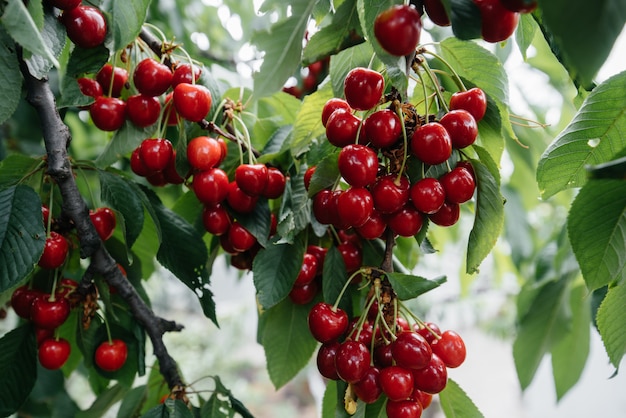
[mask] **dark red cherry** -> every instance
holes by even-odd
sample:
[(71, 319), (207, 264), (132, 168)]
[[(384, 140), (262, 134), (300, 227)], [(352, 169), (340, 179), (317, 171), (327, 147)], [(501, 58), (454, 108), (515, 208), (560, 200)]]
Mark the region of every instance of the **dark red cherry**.
[(160, 171), (166, 168), (173, 156), (173, 146), (169, 140), (162, 138), (150, 138), (143, 140), (139, 148), (139, 156), (146, 168), (154, 172)]
[(409, 194), (414, 207), (421, 212), (427, 214), (433, 214), (441, 208), (445, 201), (445, 191), (439, 180), (431, 177), (427, 177), (420, 180), (412, 185)]
[(10, 302), (12, 307), (17, 315), (22, 318), (26, 319), (30, 319), (31, 313), (31, 307), (35, 299), (42, 297), (44, 295), (41, 291), (34, 289), (28, 287), (28, 285), (24, 285), (17, 288), (12, 294)]
[(330, 117), (335, 110), (339, 109), (343, 109), (351, 113), (352, 109), (348, 103), (344, 99), (338, 98), (330, 98), (325, 104), (322, 110), (321, 120), (324, 127), (326, 127), (327, 122)]
[(421, 29), (422, 28), (420, 16), (416, 8), (410, 5), (395, 5), (379, 14), (374, 21), (374, 33), (377, 40), (383, 49), (392, 55), (401, 56), (409, 55), (414, 52), (420, 39)]
[(370, 216), (373, 210), (374, 204), (371, 193), (366, 188), (360, 187), (351, 187), (339, 195), (337, 202), (337, 209), (341, 222), (354, 227), (362, 226)]
[(362, 379), (369, 370), (371, 357), (368, 348), (362, 343), (350, 340), (341, 343), (337, 351), (335, 361), (338, 376), (343, 380), (349, 383), (355, 383)]
[(424, 0), (424, 9), (426, 13), (432, 22), (439, 26), (450, 26), (451, 22), (447, 12), (441, 0)]
[(69, 253), (69, 244), (66, 238), (62, 235), (54, 231), (51, 231), (49, 237), (46, 239), (43, 252), (38, 262), (39, 266), (46, 269), (55, 269), (63, 265)]
[(355, 187), (365, 187), (372, 183), (376, 180), (378, 169), (378, 161), (377, 154), (370, 148), (366, 146), (358, 144), (351, 144), (343, 147), (339, 154), (338, 161), (339, 172), (347, 183)]
[(479, 8), (482, 20), (481, 33), (483, 39), (488, 42), (494, 43), (503, 41), (509, 38), (515, 32), (519, 19), (519, 13), (513, 12), (504, 7), (501, 0), (474, 0), (474, 2)]
[(475, 87), (465, 91), (454, 92), (450, 100), (450, 110), (462, 109), (470, 113), (478, 123), (485, 115), (487, 106), (487, 99), (486, 95), (482, 89)]
[(51, 6), (64, 10), (72, 9), (80, 5), (82, 0), (48, 0), (48, 2)]
[(466, 357), (466, 348), (463, 339), (455, 332), (451, 330), (446, 330), (441, 334), (440, 338), (435, 338), (431, 344), (432, 350), (445, 364), (448, 368), (455, 368), (460, 366), (464, 361)]
[(87, 96), (95, 98), (99, 97), (103, 95), (103, 90), (100, 84), (94, 79), (82, 77), (77, 79), (77, 80), (81, 93)]
[(209, 90), (202, 85), (196, 84), (181, 83), (174, 88), (173, 95), (174, 106), (178, 115), (189, 121), (198, 122), (204, 119), (208, 114), (212, 104), (212, 97)]
[(398, 211), (388, 217), (388, 225), (394, 233), (401, 236), (408, 237), (416, 235), (420, 230), (423, 223), (422, 214), (409, 203)]
[(291, 301), (295, 304), (301, 305), (305, 305), (311, 302), (319, 292), (319, 287), (316, 281), (313, 281), (303, 286), (294, 286), (288, 295)]
[(113, 97), (120, 97), (121, 93), (127, 82), (128, 78), (128, 72), (124, 68), (116, 66), (114, 68), (112, 64), (108, 63), (103, 65), (96, 75), (96, 79), (102, 88), (103, 94)]
[(146, 127), (155, 123), (159, 118), (161, 107), (160, 103), (157, 98), (140, 94), (138, 95), (131, 96), (126, 99), (126, 106), (127, 118), (135, 125), (139, 127)]
[(335, 308), (331, 305), (325, 302), (317, 302), (311, 309), (308, 315), (308, 323), (309, 329), (313, 337), (318, 341), (323, 343), (327, 343), (338, 340), (348, 328), (348, 317), (346, 312), (340, 308)]
[(389, 401), (395, 401), (408, 400), (413, 393), (414, 389), (413, 376), (411, 370), (400, 366), (395, 365), (384, 368), (380, 370), (380, 384), (382, 391), (389, 399)]
[(228, 231), (228, 238), (232, 246), (236, 251), (241, 252), (246, 251), (252, 248), (257, 242), (256, 238), (241, 224), (237, 220), (231, 224), (231, 225)]
[(364, 120), (362, 129), (366, 139), (370, 144), (372, 146), (378, 148), (386, 148), (393, 145), (398, 141), (402, 134), (402, 127), (400, 119), (396, 113), (389, 109), (382, 109), (371, 114)]
[(445, 364), (434, 352), (429, 363), (425, 368), (417, 369), (413, 369), (414, 384), (415, 388), (430, 394), (436, 394), (442, 391), (445, 387), (447, 383), (447, 369)]
[(262, 196), (268, 199), (276, 199), (280, 197), (283, 193), (285, 189), (286, 184), (286, 180), (285, 176), (278, 168), (274, 167), (268, 167), (267, 172), (268, 176), (267, 179), (267, 183), (263, 191)]
[(378, 238), (382, 236), (387, 226), (386, 218), (384, 218), (375, 208), (371, 213), (369, 218), (365, 222), (364, 224), (360, 226), (355, 228), (358, 234), (363, 238), (368, 240), (372, 240)]
[(436, 165), (444, 162), (450, 157), (452, 150), (452, 143), (449, 135), (446, 129), (440, 124), (436, 122), (431, 122), (417, 128), (413, 134), (410, 143), (411, 153), (425, 163), (431, 165)]
[(476, 188), (475, 181), (469, 170), (462, 166), (458, 166), (442, 176), (439, 180), (445, 191), (446, 199), (448, 202), (460, 204), (465, 202), (471, 199)]
[(38, 348), (38, 358), (41, 365), (45, 368), (51, 370), (58, 370), (65, 364), (71, 353), (71, 346), (69, 342), (62, 338), (55, 339), (53, 338), (47, 338), (41, 342)]
[(537, 7), (537, 0), (500, 0), (503, 6), (509, 10), (514, 12), (525, 13), (530, 13), (534, 11)]
[(441, 118), (439, 123), (444, 126), (449, 133), (453, 148), (461, 149), (473, 144), (477, 138), (478, 132), (478, 127), (475, 119), (470, 113), (462, 109), (458, 109), (456, 110), (452, 110)]
[(32, 304), (30, 318), (37, 327), (48, 329), (55, 329), (64, 323), (68, 318), (70, 311), (70, 306), (67, 299), (61, 298), (51, 300), (49, 295), (45, 295), (35, 299)]
[(231, 221), (229, 214), (221, 205), (217, 205), (213, 206), (204, 206), (202, 213), (202, 219), (205, 230), (211, 234), (218, 236), (226, 233), (230, 227)]
[(256, 207), (258, 200), (258, 196), (253, 196), (246, 193), (239, 187), (236, 181), (231, 181), (228, 187), (228, 193), (226, 199), (230, 208), (234, 211), (238, 213), (251, 213)]
[(419, 402), (414, 400), (404, 400), (400, 401), (388, 401), (385, 406), (385, 411), (388, 418), (420, 418), (422, 414), (423, 409)]
[(423, 336), (415, 332), (403, 332), (397, 335), (397, 338), (391, 345), (392, 354), (394, 359), (398, 365), (411, 369), (418, 369), (426, 367), (429, 363), (432, 355), (432, 351), (429, 343)]
[(229, 190), (229, 182), (227, 174), (222, 170), (218, 168), (213, 168), (195, 174), (193, 178), (192, 188), (199, 201), (208, 205), (215, 205), (220, 203), (227, 197)]
[(380, 372), (378, 368), (372, 366), (358, 382), (354, 383), (352, 387), (355, 393), (360, 400), (368, 404), (376, 402), (382, 393), (380, 382)]
[(317, 260), (316, 256), (311, 254), (305, 253), (303, 259), (302, 265), (294, 283), (294, 286), (303, 286), (312, 282), (315, 278), (317, 274), (318, 269)]
[(252, 196), (258, 196), (262, 194), (268, 182), (268, 168), (263, 164), (240, 164), (235, 171), (235, 180), (242, 191)]
[(344, 82), (344, 94), (347, 101), (351, 108), (358, 110), (368, 110), (376, 106), (381, 99), (384, 89), (384, 78), (379, 72), (363, 67), (358, 67), (351, 70), (346, 76)]
[(386, 214), (392, 214), (399, 210), (408, 202), (409, 198), (410, 183), (407, 177), (394, 174), (389, 174), (378, 178), (371, 188), (372, 196), (374, 200), (374, 206), (379, 213)]
[(126, 102), (118, 98), (110, 97), (100, 96), (91, 104), (89, 109), (90, 115), (95, 126), (104, 131), (116, 131), (122, 127), (126, 119)]
[(335, 358), (337, 350), (339, 347), (339, 342), (333, 341), (321, 345), (318, 351), (316, 359), (318, 370), (323, 377), (333, 380), (339, 380), (339, 376), (337, 374), (335, 363)]
[(145, 58), (137, 64), (133, 73), (133, 81), (138, 91), (143, 94), (149, 96), (158, 96), (164, 93), (171, 86), (173, 76), (172, 72), (168, 66), (159, 62), (152, 58)]
[(355, 144), (356, 142), (358, 130), (361, 123), (361, 119), (345, 109), (338, 109), (330, 115), (326, 124), (326, 137), (331, 144), (337, 147), (344, 147), (350, 144)]
[(77, 7), (63, 11), (59, 19), (61, 23), (65, 26), (68, 38), (76, 45), (83, 48), (93, 48), (103, 43), (105, 39), (107, 31), (107, 23), (103, 14), (98, 8), (85, 5), (79, 5)]
[(429, 219), (434, 223), (440, 226), (444, 226), (445, 227), (454, 225), (458, 220), (460, 216), (460, 209), (459, 204), (453, 203), (446, 201), (437, 212), (429, 215)]
[[(201, 68), (194, 65), (186, 64), (180, 64), (174, 69), (172, 81), (172, 86), (175, 87), (179, 84), (183, 83), (192, 84), (199, 80), (202, 72)], [(193, 77), (191, 76), (193, 71)]]

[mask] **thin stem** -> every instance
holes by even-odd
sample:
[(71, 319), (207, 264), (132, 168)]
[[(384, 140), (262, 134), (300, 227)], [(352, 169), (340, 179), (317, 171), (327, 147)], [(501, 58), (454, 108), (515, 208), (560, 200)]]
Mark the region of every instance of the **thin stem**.
[(457, 86), (462, 92), (467, 90), (462, 80), (456, 71), (444, 58), (437, 54), (431, 51), (424, 49), (420, 52), (423, 54), (428, 54), (439, 60), (449, 70), (452, 75), (453, 80)]
[(440, 103), (443, 108), (447, 113), (449, 110), (447, 103), (441, 92), (440, 86), (433, 74), (426, 60), (421, 60), (420, 65), (424, 69), (430, 80), (434, 88)]

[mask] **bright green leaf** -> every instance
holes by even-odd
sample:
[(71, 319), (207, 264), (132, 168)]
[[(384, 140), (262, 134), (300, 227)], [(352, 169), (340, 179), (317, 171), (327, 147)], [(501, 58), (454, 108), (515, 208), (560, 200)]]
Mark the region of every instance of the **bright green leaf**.
[(438, 277), (432, 280), (421, 277), (399, 273), (385, 273), (394, 290), (399, 299), (404, 301), (415, 298), (437, 287), (446, 282), (446, 277), (444, 276)]
[(440, 402), (446, 418), (483, 418), (484, 416), (473, 402), (454, 380), (448, 379), (447, 384), (443, 391), (439, 393)]
[(78, 412), (75, 416), (77, 418), (97, 418), (101, 417), (116, 403), (123, 399), (129, 390), (120, 384), (116, 384), (99, 395), (88, 409), (83, 411)]
[(310, 197), (312, 197), (319, 192), (328, 188), (332, 188), (340, 176), (338, 165), (339, 152), (335, 152), (338, 150), (333, 150), (334, 152), (327, 154), (327, 156), (317, 164), (309, 185), (308, 193)]
[(27, 398), (35, 383), (37, 376), (37, 358), (35, 334), (31, 324), (25, 324), (5, 334), (0, 340), (0, 395), (0, 416), (8, 416), (15, 412)]
[[(374, 52), (370, 43), (364, 43), (347, 49), (332, 57), (329, 68), (330, 78), (334, 97), (344, 97), (344, 80), (349, 71), (356, 67), (368, 67)], [(321, 116), (321, 107), (317, 110)]]
[(283, 237), (281, 242), (293, 242), (296, 237), (310, 225), (311, 217), (310, 201), (308, 198), (306, 189), (304, 185), (304, 173), (299, 173), (298, 175), (292, 176), (288, 179), (283, 197), (278, 222), (278, 233)]
[(333, 96), (329, 88), (325, 87), (305, 97), (301, 108), (297, 115), (295, 120), (292, 140), (288, 144), (290, 148), (292, 156), (297, 157), (309, 150), (311, 143), (313, 139), (325, 133), (325, 129), (321, 121), (321, 113), (325, 103)]
[(0, 189), (6, 188), (10, 186), (15, 185), (23, 179), (25, 175), (32, 172), (38, 168), (44, 169), (43, 159), (32, 158), (22, 154), (12, 154), (0, 162)]
[(626, 286), (623, 281), (617, 285), (611, 287), (597, 312), (597, 321), (598, 329), (602, 338), (606, 351), (613, 366), (618, 369), (621, 361), (626, 351)]
[[(66, 31), (64, 27), (53, 14), (47, 13), (42, 16), (44, 25), (41, 30), (41, 35), (45, 44), (50, 50), (53, 56), (57, 57), (61, 54), (66, 42)], [(54, 65), (54, 62), (50, 60), (45, 56), (39, 55), (31, 55), (26, 61), (30, 74), (39, 79), (43, 79)], [(30, 4), (35, 3), (30, 1)]]
[(14, 41), (9, 36), (1, 25), (0, 28), (0, 82), (3, 87), (3, 100), (0, 101), (0, 124), (4, 123), (15, 111), (21, 97), (21, 89), (23, 80), (16, 54)]
[(151, 138), (154, 133), (152, 128), (140, 128), (127, 121), (120, 130), (116, 131), (112, 138), (108, 143), (105, 149), (95, 161), (96, 165), (100, 168), (105, 168), (113, 164), (126, 155), (129, 155), (135, 148), (139, 146), (144, 139)]
[(538, 27), (537, 23), (531, 14), (522, 14), (519, 21), (517, 29), (516, 28), (515, 38), (525, 61), (527, 57), (527, 51), (532, 43), (535, 36), (537, 32)]
[(147, 10), (152, 0), (113, 0), (110, 7), (110, 12), (111, 16), (109, 29), (113, 36), (113, 45), (112, 49), (115, 51), (120, 50), (132, 43), (139, 34), (146, 17)]

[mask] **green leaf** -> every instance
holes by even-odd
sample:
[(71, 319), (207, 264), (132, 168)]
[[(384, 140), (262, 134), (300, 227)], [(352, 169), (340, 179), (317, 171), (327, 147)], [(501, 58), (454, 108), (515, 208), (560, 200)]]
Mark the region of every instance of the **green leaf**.
[(125, 394), (117, 414), (118, 418), (134, 417), (139, 415), (139, 413), (148, 396), (148, 390), (146, 385), (142, 385), (132, 389)]
[(263, 309), (269, 309), (276, 305), (288, 295), (299, 272), (301, 267), (306, 245), (302, 236), (299, 235), (293, 244), (282, 244), (270, 243), (266, 248), (259, 251), (253, 261), (253, 278), (257, 294), (258, 301)]
[(310, 333), (307, 323), (308, 314), (310, 307), (306, 305), (296, 305), (289, 300), (285, 300), (265, 313), (266, 317), (263, 329), (262, 344), (265, 351), (269, 376), (276, 389), (281, 387), (292, 379), (309, 361), (316, 347), (317, 343)]
[(15, 111), (21, 97), (21, 89), (23, 80), (15, 50), (15, 43), (8, 35), (4, 27), (0, 26), (0, 82), (3, 87), (3, 100), (0, 101), (0, 124), (4, 123)]
[(607, 353), (612, 365), (618, 370), (622, 358), (626, 352), (626, 286), (622, 282), (615, 286), (610, 287), (605, 298), (601, 304), (597, 314), (597, 325)]
[(0, 293), (16, 285), (32, 272), (44, 249), (46, 234), (41, 214), (41, 201), (37, 193), (31, 188), (22, 185), (0, 190)]
[(221, 394), (227, 397), (233, 410), (238, 413), (244, 418), (254, 418), (250, 412), (242, 403), (242, 402), (235, 398), (230, 390), (224, 386), (224, 385), (218, 375), (212, 378), (215, 380), (216, 389), (215, 387), (215, 392)]
[[(335, 303), (346, 283), (348, 276), (343, 258), (336, 246), (331, 246), (327, 251), (324, 260), (323, 267), (322, 284), (323, 300), (331, 304)], [(349, 313), (349, 298), (343, 298), (340, 302), (339, 307)]]
[(478, 271), (479, 266), (495, 245), (504, 224), (504, 201), (499, 189), (499, 179), (495, 178), (489, 169), (485, 165), (475, 159), (472, 163), (476, 177), (477, 187), (477, 204), (474, 224), (469, 237), (466, 267), (466, 272), (470, 274)]
[[(66, 32), (65, 28), (52, 13), (47, 13), (43, 15), (43, 25), (41, 31), (42, 38), (45, 44), (49, 49), (53, 56), (57, 57), (61, 54), (66, 42)], [(35, 77), (39, 79), (43, 79), (54, 65), (54, 62), (50, 60), (46, 57), (41, 55), (31, 55), (26, 61), (30, 73)], [(30, 1), (29, 6), (34, 3)]]
[(556, 392), (558, 400), (562, 399), (565, 394), (579, 381), (586, 363), (588, 357), (590, 345), (590, 322), (591, 316), (590, 301), (587, 290), (582, 281), (580, 284), (573, 287), (570, 296), (570, 307), (572, 314), (572, 318), (571, 325), (562, 339), (552, 348), (551, 353), (552, 366)]
[(394, 290), (399, 299), (404, 301), (415, 298), (439, 286), (447, 281), (446, 276), (441, 276), (431, 280), (422, 277), (398, 273), (385, 273)]
[(518, 26), (515, 33), (516, 42), (525, 61), (527, 57), (527, 51), (532, 43), (535, 36), (537, 32), (538, 27), (537, 23), (533, 17), (529, 14), (522, 14), (519, 21)]
[(626, 128), (626, 72), (622, 72), (596, 87), (585, 100), (574, 118), (544, 152), (538, 164), (537, 177), (542, 197), (546, 199), (558, 192), (570, 188), (583, 186), (587, 180), (586, 166), (603, 163), (611, 160), (626, 147), (626, 137), (623, 133)]
[(256, 238), (258, 243), (263, 247), (267, 246), (271, 219), (270, 211), (267, 199), (260, 198), (257, 202), (253, 212), (246, 214), (236, 214), (237, 220)]
[(116, 384), (100, 394), (88, 409), (83, 411), (78, 412), (75, 416), (77, 418), (97, 418), (101, 417), (116, 403), (123, 399), (129, 389), (120, 384)]
[(230, 409), (230, 405), (227, 401), (220, 398), (217, 393), (213, 393), (209, 399), (202, 407), (200, 412), (200, 416), (203, 417), (219, 418), (220, 417), (229, 417), (233, 415), (232, 411)]
[(23, 2), (19, 1), (10, 1), (6, 6), (3, 14), (0, 20), (12, 38), (26, 50), (34, 54), (40, 55), (51, 62), (58, 68), (60, 64), (44, 40), (40, 31)]
[(282, 198), (282, 202), (278, 222), (278, 234), (283, 237), (281, 241), (291, 243), (296, 239), (297, 235), (307, 228), (311, 220), (310, 200), (308, 198), (306, 189), (304, 185), (304, 172), (290, 177), (287, 182), (285, 191)]
[(23, 179), (25, 175), (35, 171), (38, 168), (44, 169), (43, 159), (32, 158), (22, 154), (12, 154), (0, 162), (0, 189), (2, 189), (15, 185)]
[(293, 137), (289, 144), (292, 156), (297, 157), (309, 150), (313, 139), (325, 134), (325, 129), (321, 121), (321, 113), (325, 103), (334, 96), (328, 87), (324, 87), (309, 95), (304, 98), (303, 103), (298, 113), (294, 124)]
[(615, 281), (622, 281), (626, 274), (626, 183), (622, 180), (590, 180), (581, 190), (572, 204), (568, 218), (568, 233), (573, 249), (587, 285), (590, 290), (594, 290)]
[(333, 187), (340, 175), (338, 164), (339, 151), (333, 149), (333, 152), (329, 153), (325, 158), (318, 163), (311, 179), (308, 191), (308, 195), (312, 198), (316, 194), (322, 190)]
[(617, 38), (622, 31), (626, 20), (626, 4), (621, 0), (599, 0), (594, 3), (594, 7), (590, 8), (587, 0), (539, 0), (539, 6), (542, 12), (542, 18), (547, 30), (546, 38), (555, 45), (551, 47), (558, 51), (558, 57), (569, 71), (573, 79), (577, 79), (586, 89), (591, 86), (594, 77), (609, 55)]
[(126, 155), (130, 154), (144, 139), (152, 137), (153, 133), (153, 128), (140, 128), (127, 121), (120, 130), (116, 131), (112, 138), (95, 162), (99, 168), (105, 168), (113, 164)]
[(258, 98), (267, 96), (281, 89), (288, 78), (294, 74), (301, 60), (302, 43), (310, 15), (317, 1), (313, 0), (297, 0), (290, 3), (292, 13), (290, 17), (274, 24), (269, 31), (259, 32), (254, 36), (253, 41), (265, 54), (264, 59), (259, 72), (254, 74), (254, 94)]
[(27, 398), (35, 384), (37, 376), (37, 358), (35, 334), (31, 324), (25, 324), (5, 334), (0, 340), (0, 395), (0, 416), (8, 416), (15, 412)]
[(440, 402), (446, 418), (483, 418), (484, 416), (473, 402), (454, 380), (448, 379), (447, 384), (443, 391), (439, 393)]
[(482, 20), (480, 11), (473, 0), (447, 0), (450, 4), (450, 17), (452, 29), (455, 36), (460, 39), (467, 40), (481, 37), (481, 28)]
[(109, 24), (109, 29), (113, 36), (113, 45), (112, 50), (117, 51), (122, 49), (133, 42), (139, 34), (146, 18), (147, 10), (152, 0), (113, 0), (110, 9), (111, 19), (108, 20)]
[(180, 400), (167, 399), (164, 403), (153, 408), (146, 412), (141, 418), (194, 418), (193, 414), (190, 410), (186, 403)]

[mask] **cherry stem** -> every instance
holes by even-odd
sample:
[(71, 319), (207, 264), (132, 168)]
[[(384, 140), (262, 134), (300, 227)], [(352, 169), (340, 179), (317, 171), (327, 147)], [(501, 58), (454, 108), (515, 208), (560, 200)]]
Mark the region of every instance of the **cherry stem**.
[(351, 283), (352, 279), (357, 276), (357, 275), (368, 271), (370, 269), (364, 268), (360, 268), (349, 276), (341, 291), (333, 305), (333, 311), (336, 311), (341, 300), (347, 290), (347, 289)]
[(447, 62), (444, 58), (437, 54), (424, 48), (419, 52), (422, 54), (428, 54), (432, 56), (441, 62), (450, 72), (453, 80), (457, 86), (462, 92), (467, 90), (461, 78), (454, 68)]
[(112, 339), (110, 328), (106, 315), (100, 315), (105, 325), (106, 332), (109, 345), (111, 345), (113, 344)]
[(424, 109), (425, 115), (424, 113), (425, 122), (428, 123), (429, 119), (429, 96), (427, 90), (425, 81), (420, 71), (419, 72), (419, 67), (414, 69), (419, 79), (422, 86), (424, 98)]
[(53, 302), (56, 300), (56, 290), (58, 278), (58, 269), (55, 269), (53, 275), (52, 289), (51, 290), (50, 296), (48, 299), (48, 301)]
[(450, 110), (449, 109), (445, 99), (442, 94), (440, 86), (428, 64), (428, 62), (424, 59), (419, 61), (419, 65), (424, 69), (430, 80), (437, 95), (440, 104), (443, 108), (446, 113)]
[(396, 112), (400, 119), (402, 131), (403, 141), (403, 158), (401, 166), (395, 181), (395, 184), (398, 185), (400, 184), (400, 180), (403, 174), (405, 169), (408, 156), (408, 137), (406, 131), (405, 118), (404, 113), (401, 104), (396, 106)]

